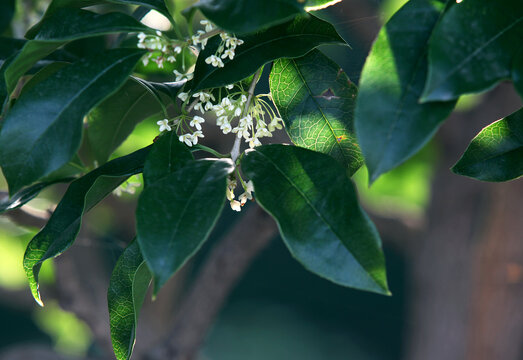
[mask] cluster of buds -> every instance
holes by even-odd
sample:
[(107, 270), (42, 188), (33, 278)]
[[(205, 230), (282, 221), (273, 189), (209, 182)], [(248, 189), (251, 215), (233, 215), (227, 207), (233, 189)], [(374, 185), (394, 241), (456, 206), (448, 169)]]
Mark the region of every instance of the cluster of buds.
[(141, 187), (141, 182), (139, 178), (135, 175), (123, 183), (113, 191), (113, 194), (118, 197), (120, 197), (123, 193), (132, 194), (130, 195), (135, 194), (137, 188)]
[(163, 35), (160, 31), (156, 31), (156, 35), (146, 34), (142, 32), (137, 35), (138, 39), (137, 47), (143, 49), (149, 50), (149, 53), (141, 60), (146, 67), (150, 61), (155, 62), (159, 68), (163, 68), (165, 61), (172, 63), (176, 62), (176, 56), (182, 52), (183, 48), (169, 39), (163, 36)]
[(254, 190), (252, 180), (245, 183), (240, 178), (240, 182), (241, 182), (245, 192), (241, 194), (238, 198), (238, 200), (235, 199), (235, 194), (234, 192), (237, 186), (237, 181), (233, 178), (227, 178), (227, 185), (226, 196), (230, 204), (232, 210), (239, 212), (248, 200), (250, 200), (253, 198), (252, 193)]

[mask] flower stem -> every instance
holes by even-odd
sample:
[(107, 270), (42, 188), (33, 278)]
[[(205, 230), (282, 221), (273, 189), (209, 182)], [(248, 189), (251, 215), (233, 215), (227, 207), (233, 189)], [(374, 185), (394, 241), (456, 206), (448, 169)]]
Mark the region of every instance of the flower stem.
[[(245, 116), (247, 113), (251, 104), (256, 84), (261, 74), (262, 68), (257, 70), (254, 76), (249, 88), (247, 101), (243, 110), (241, 117)], [(240, 154), (241, 137), (236, 137), (233, 147), (231, 150), (231, 158), (234, 163)]]

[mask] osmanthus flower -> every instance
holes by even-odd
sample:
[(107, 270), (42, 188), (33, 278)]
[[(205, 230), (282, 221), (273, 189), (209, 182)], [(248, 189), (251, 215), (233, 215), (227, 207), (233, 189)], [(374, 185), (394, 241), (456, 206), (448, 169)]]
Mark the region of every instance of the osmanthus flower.
[(253, 184), (252, 181), (250, 181), (246, 183), (246, 185), (245, 192), (240, 195), (239, 198), (240, 203), (242, 206), (248, 201), (246, 200), (250, 200), (253, 198), (252, 193), (254, 190)]
[(192, 127), (194, 127), (201, 132), (202, 128), (200, 124), (205, 122), (205, 119), (199, 116), (195, 116), (194, 115), (193, 120), (191, 120), (189, 124)]
[(231, 200), (230, 203), (231, 209), (235, 211), (240, 212), (242, 208), (241, 203), (237, 200)]
[(159, 130), (160, 132), (167, 131), (171, 131), (172, 129), (169, 123), (168, 119), (162, 119), (164, 120), (157, 121), (157, 125), (159, 125)]

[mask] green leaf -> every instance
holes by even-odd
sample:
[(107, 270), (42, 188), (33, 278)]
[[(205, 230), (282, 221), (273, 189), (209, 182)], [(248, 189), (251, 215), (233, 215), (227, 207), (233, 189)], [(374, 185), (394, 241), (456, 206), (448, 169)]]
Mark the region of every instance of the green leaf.
[(91, 111), (87, 117), (88, 124), (87, 131), (87, 136), (91, 150), (98, 164), (102, 164), (106, 162), (110, 156), (123, 142), (131, 133), (137, 124), (143, 120), (155, 114), (160, 113), (162, 109), (153, 95), (137, 81), (130, 78), (120, 90), (105, 100), (99, 105)]
[(180, 169), (146, 186), (139, 198), (136, 217), (137, 221), (137, 237), (144, 257), (155, 279), (154, 291), (155, 295), (165, 283), (203, 244), (208, 237), (221, 212), (225, 200), (226, 178), (234, 169), (233, 161), (223, 159), (217, 160), (203, 159), (189, 162)]
[(6, 197), (0, 200), (0, 214), (4, 212), (18, 208), (24, 205), (36, 197), (41, 191), (49, 186), (59, 183), (66, 183), (75, 179), (71, 177), (66, 178), (62, 178), (54, 180), (40, 182), (23, 189), (18, 192), (11, 197)]
[(23, 264), (33, 296), (39, 305), (43, 305), (38, 289), (38, 276), (41, 265), (45, 260), (58, 256), (72, 245), (80, 229), (83, 214), (92, 208), (129, 177), (142, 171), (145, 159), (150, 149), (146, 147), (126, 156), (113, 160), (72, 182), (46, 225), (29, 243), (25, 252)]
[(130, 16), (120, 13), (97, 14), (89, 11), (77, 9), (65, 8), (58, 9), (50, 16), (40, 23), (38, 32), (34, 34), (33, 40), (28, 41), (24, 46), (16, 59), (7, 70), (5, 75), (8, 92), (12, 92), (19, 78), (39, 60), (50, 54), (59, 47), (71, 41), (81, 39), (113, 33), (124, 32), (147, 32), (152, 30)]
[(457, 174), (462, 175), (485, 181), (499, 182), (511, 180), (523, 176), (523, 108), (505, 118), (497, 121), (484, 128), (471, 142), (460, 160), (456, 163), (451, 170)]
[(275, 1), (261, 0), (201, 0), (193, 6), (200, 9), (205, 16), (220, 27), (228, 31), (235, 33), (245, 33), (257, 31), (264, 28), (284, 22), (293, 18), (300, 13), (310, 10), (314, 10), (318, 8), (323, 8), (334, 4), (342, 0), (279, 0)]
[[(455, 105), (455, 101), (420, 104), (419, 99), (424, 87), (427, 71), (427, 43), (445, 5), (439, 1), (427, 0), (412, 0), (400, 9), (381, 30), (373, 46), (364, 66), (361, 78), (355, 113), (356, 134), (368, 167), (371, 183), (380, 175), (392, 169), (420, 150), (434, 134), (439, 126), (450, 113)], [(411, 20), (415, 17), (416, 21)]]
[(144, 182), (146, 186), (155, 182), (182, 168), (187, 162), (194, 160), (193, 156), (185, 144), (179, 141), (178, 136), (175, 131), (170, 131), (159, 136), (152, 147), (144, 166), (144, 173), (143, 171)]
[(106, 0), (107, 2), (119, 4), (137, 5), (145, 7), (159, 12), (165, 16), (169, 19), (171, 18), (170, 14), (165, 4), (165, 0)]
[(302, 58), (294, 59), (281, 59), (274, 62), (270, 77), (270, 88), (274, 103), (278, 109), (286, 125), (286, 130), (294, 144), (313, 150), (328, 154), (332, 156), (349, 168), (349, 173), (353, 174), (362, 164), (362, 157), (353, 130), (353, 111), (357, 89), (338, 65), (316, 49)]
[(12, 194), (62, 166), (69, 161), (79, 148), (82, 132), (82, 119), (88, 112), (105, 98), (115, 92), (124, 82), (143, 54), (142, 50), (115, 49), (77, 62), (60, 70), (45, 80), (37, 84), (21, 96), (6, 116), (0, 134), (0, 163)]
[(282, 57), (289, 58), (300, 57), (321, 44), (345, 44), (344, 40), (340, 37), (333, 26), (329, 23), (308, 14), (303, 14), (290, 21), (256, 33), (240, 36), (244, 43), (235, 49), (235, 55), (232, 60), (224, 59), (224, 68), (218, 68), (204, 62), (206, 58), (215, 54), (221, 42), (221, 37), (212, 38), (209, 43), (201, 53), (196, 62), (193, 91), (203, 89), (223, 86), (237, 82), (256, 72), (262, 65)]
[(3, 0), (2, 6), (2, 10), (0, 12), (0, 34), (2, 33), (9, 27), (15, 13), (16, 5), (16, 4), (15, 0)]
[(144, 300), (146, 293), (151, 281), (151, 274), (144, 261), (137, 241), (133, 240), (120, 257), (113, 271), (110, 282), (108, 292), (108, 303), (112, 343), (114, 352), (117, 360), (126, 360), (130, 359), (135, 343), (136, 331), (138, 316)]
[(490, 88), (500, 81), (510, 78), (513, 61), (521, 47), (523, 36), (523, 7), (520, 0), (475, 0), (473, 1), (464, 1), (451, 7), (445, 14), (434, 30), (430, 43), (429, 54), (429, 71), (427, 81), (422, 97), (422, 101), (442, 101), (456, 99), (463, 94), (480, 92)]
[(0, 60), (4, 60), (6, 59), (18, 51), (24, 46), (27, 41), (22, 39), (16, 39), (8, 37), (0, 37)]
[(344, 168), (336, 161), (327, 155), (298, 147), (282, 145), (264, 145), (245, 154), (241, 163), (243, 172), (253, 180), (256, 201), (277, 220), (283, 240), (293, 256), (310, 271), (337, 284), (388, 295), (384, 257), (382, 252), (380, 238), (374, 226), (358, 203), (355, 189)]

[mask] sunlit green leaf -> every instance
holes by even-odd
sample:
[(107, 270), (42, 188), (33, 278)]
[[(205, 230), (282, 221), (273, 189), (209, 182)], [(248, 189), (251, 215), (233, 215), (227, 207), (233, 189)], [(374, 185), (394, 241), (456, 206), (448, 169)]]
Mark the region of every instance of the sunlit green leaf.
[(8, 92), (12, 92), (19, 78), (38, 61), (51, 53), (62, 45), (73, 40), (113, 33), (124, 32), (131, 32), (152, 31), (133, 17), (120, 13), (98, 14), (85, 10), (66, 8), (57, 10), (50, 16), (40, 23), (39, 31), (34, 34), (33, 40), (28, 41), (24, 46), (16, 59), (7, 70), (5, 76)]
[(124, 82), (143, 54), (143, 51), (132, 49), (115, 49), (102, 54), (96, 54), (90, 58), (83, 59), (60, 70), (22, 95), (6, 116), (0, 134), (0, 163), (8, 183), (11, 194), (59, 168), (70, 160), (79, 147), (82, 131), (82, 120), (85, 114), (105, 98), (117, 90)]
[(484, 128), (471, 142), (462, 157), (452, 169), (453, 172), (480, 180), (498, 182), (511, 180), (519, 177), (523, 175), (523, 109), (520, 110), (503, 119), (497, 121)]
[(142, 171), (145, 159), (151, 147), (147, 147), (126, 156), (113, 160), (72, 182), (44, 228), (31, 240), (25, 252), (23, 264), (33, 296), (39, 304), (43, 305), (38, 289), (38, 276), (41, 265), (45, 260), (58, 256), (66, 250), (74, 241), (80, 229), (83, 214), (88, 211), (109, 194), (130, 176)]
[[(455, 101), (420, 104), (419, 99), (424, 87), (427, 70), (427, 43), (444, 7), (443, 2), (431, 0), (412, 0), (399, 10), (381, 30), (366, 61), (361, 78), (355, 113), (355, 122), (356, 132), (372, 182), (381, 174), (397, 166), (422, 148), (453, 109)], [(411, 20), (415, 17), (416, 21)]]
[(220, 37), (216, 37), (210, 40), (208, 44), (200, 54), (196, 63), (193, 90), (197, 91), (201, 89), (223, 86), (237, 82), (255, 73), (257, 69), (269, 62), (283, 57), (288, 58), (303, 56), (312, 49), (322, 44), (345, 44), (344, 40), (340, 37), (333, 26), (327, 22), (307, 14), (303, 14), (290, 21), (256, 33), (240, 36), (245, 43), (236, 47), (233, 60), (227, 58), (223, 60), (224, 67), (218, 68), (204, 62), (206, 58), (216, 53), (221, 41)]
[(222, 209), (225, 200), (226, 176), (234, 170), (233, 161), (222, 159), (218, 160), (204, 159), (188, 162), (179, 170), (172, 173), (146, 186), (139, 199), (136, 217), (138, 239), (142, 253), (155, 278), (154, 293), (156, 294), (163, 285), (203, 244), (208, 237)]
[(523, 37), (523, 7), (520, 0), (476, 0), (460, 2), (451, 7), (445, 14), (435, 29), (430, 41), (429, 56), (429, 73), (423, 94), (422, 101), (442, 101), (456, 99), (462, 94), (480, 92), (490, 88), (500, 81), (511, 77), (512, 65), (516, 55), (520, 50)]
[(108, 292), (108, 303), (111, 333), (113, 348), (117, 360), (126, 360), (130, 359), (135, 343), (136, 329), (138, 320), (138, 316), (151, 280), (151, 274), (144, 261), (137, 241), (133, 240), (120, 257), (113, 271), (110, 282)]
[(270, 87), (273, 100), (286, 124), (285, 128), (294, 144), (331, 155), (349, 168), (350, 174), (354, 173), (362, 164), (362, 157), (353, 132), (353, 112), (357, 89), (338, 65), (316, 49), (302, 58), (294, 59), (280, 59), (275, 62), (270, 76)]
[(381, 248), (381, 242), (375, 227), (358, 204), (357, 195), (351, 180), (347, 177), (345, 168), (329, 156), (299, 147), (280, 145), (266, 145), (247, 153), (242, 160), (242, 171), (253, 180), (256, 199), (262, 207), (272, 215), (277, 222), (284, 241), (293, 256), (309, 270), (322, 277), (341, 285), (388, 295), (384, 258)]
[(277, 24), (293, 18), (300, 13), (311, 10), (327, 7), (342, 0), (278, 0), (276, 1), (270, 0), (201, 0), (193, 6), (201, 10), (204, 15), (220, 27), (226, 30), (237, 33), (244, 33), (251, 32)]
[(96, 161), (100, 164), (105, 163), (113, 152), (117, 149), (130, 134), (138, 123), (152, 115), (160, 113), (162, 109), (158, 103), (157, 99), (149, 91), (136, 81), (131, 79), (127, 81), (123, 87), (117, 92), (105, 100), (90, 112), (87, 118), (88, 122), (87, 135), (90, 147)]
[(170, 15), (164, 0), (105, 0), (111, 3), (122, 4), (137, 5), (142, 6), (146, 8), (155, 10), (159, 12), (169, 18), (170, 18)]

